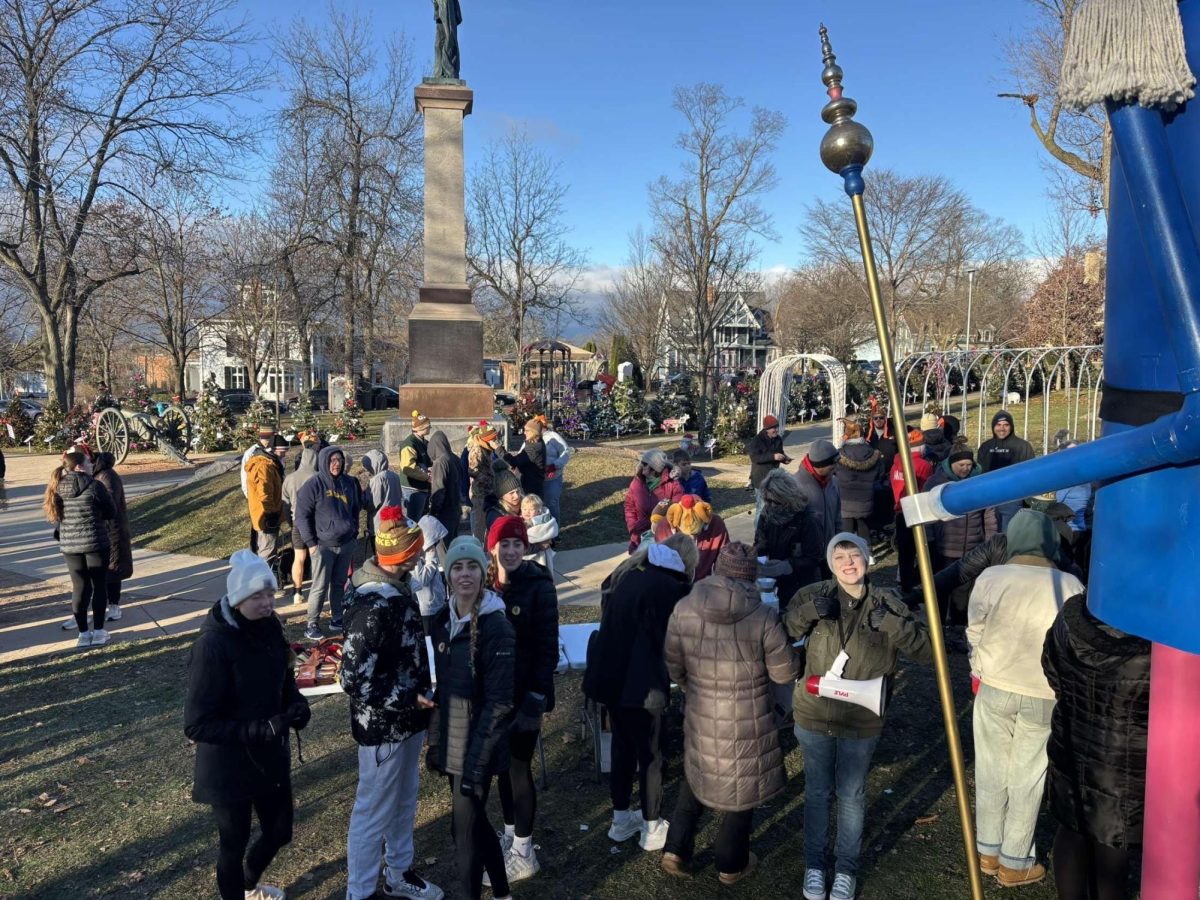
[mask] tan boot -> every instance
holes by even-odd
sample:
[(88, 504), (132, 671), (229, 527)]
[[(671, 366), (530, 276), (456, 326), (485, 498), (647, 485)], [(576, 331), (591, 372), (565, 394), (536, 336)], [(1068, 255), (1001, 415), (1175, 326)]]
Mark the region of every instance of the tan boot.
[(719, 873), (719, 880), (722, 885), (731, 886), (737, 883), (741, 880), (751, 875), (757, 867), (758, 861), (757, 855), (750, 851), (747, 864), (740, 872), (734, 873)]
[(668, 852), (664, 852), (662, 857), (661, 864), (662, 869), (667, 873), (677, 877), (690, 877), (691, 873), (687, 862), (680, 856), (674, 853)]
[(1001, 887), (1014, 887), (1037, 883), (1044, 879), (1046, 871), (1043, 865), (1035, 863), (1026, 869), (1012, 869), (1000, 863), (997, 874), (997, 878)]
[(983, 874), (990, 876), (995, 876), (999, 873), (1000, 865), (998, 855), (991, 855), (979, 853), (978, 855), (980, 868)]

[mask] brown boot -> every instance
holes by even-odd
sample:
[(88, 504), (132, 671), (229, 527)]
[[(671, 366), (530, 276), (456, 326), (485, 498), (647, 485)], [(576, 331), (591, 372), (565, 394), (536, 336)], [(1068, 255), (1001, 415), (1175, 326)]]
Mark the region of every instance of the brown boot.
[(1027, 869), (1012, 869), (1000, 863), (997, 874), (997, 878), (1001, 887), (1014, 887), (1037, 883), (1044, 879), (1046, 872), (1045, 867), (1036, 862)]
[(758, 861), (757, 855), (750, 851), (747, 864), (740, 872), (734, 873), (719, 873), (719, 880), (721, 884), (728, 886), (732, 886), (753, 873), (757, 867)]
[(661, 864), (662, 869), (667, 873), (677, 877), (690, 877), (690, 870), (687, 861), (677, 854), (669, 852), (664, 852), (662, 857)]
[(996, 876), (1000, 870), (999, 855), (978, 854), (978, 855), (980, 868), (983, 874), (990, 876)]

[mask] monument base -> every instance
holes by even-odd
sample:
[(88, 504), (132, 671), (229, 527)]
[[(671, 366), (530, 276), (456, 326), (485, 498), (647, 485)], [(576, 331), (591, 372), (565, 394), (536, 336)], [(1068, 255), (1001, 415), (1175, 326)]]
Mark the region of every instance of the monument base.
[[(432, 417), (433, 430), (443, 432), (449, 441), (453, 450), (458, 453), (465, 447), (468, 428), (476, 426), (481, 418), (487, 419), (500, 435), (502, 447), (507, 447), (508, 420), (503, 418), (495, 419), (490, 415), (482, 417), (453, 419)], [(411, 419), (406, 415), (386, 420), (382, 428), (382, 441), (384, 452), (396, 463), (401, 442), (407, 438), (411, 431)]]
[(402, 418), (408, 418), (413, 410), (418, 410), (433, 420), (436, 429), (438, 421), (446, 419), (491, 419), (495, 412), (495, 402), (493, 389), (485, 384), (442, 383), (409, 383), (398, 387), (400, 413)]
[[(487, 397), (478, 401), (454, 401), (442, 415), (450, 417), (477, 415), (483, 417), (490, 416), (494, 403), (492, 391), (483, 383), (483, 328), (482, 317), (471, 303), (423, 302), (415, 306), (408, 318), (409, 342), (409, 387), (431, 388), (478, 389)], [(432, 410), (433, 403), (413, 405), (402, 399), (401, 409), (407, 411), (417, 407), (424, 413), (426, 404), (431, 407), (430, 415), (440, 415)], [(469, 408), (460, 408), (459, 402), (469, 403)]]

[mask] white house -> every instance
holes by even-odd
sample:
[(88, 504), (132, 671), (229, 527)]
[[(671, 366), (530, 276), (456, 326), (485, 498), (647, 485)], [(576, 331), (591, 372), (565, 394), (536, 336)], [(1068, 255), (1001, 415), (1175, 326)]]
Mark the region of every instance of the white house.
[[(251, 377), (238, 352), (239, 333), (232, 320), (216, 318), (207, 322), (200, 328), (198, 351), (188, 365), (186, 373), (187, 388), (196, 389), (208, 372), (215, 375), (218, 386), (227, 389), (253, 389)], [(279, 357), (277, 365), (273, 350), (258, 377), (262, 386), (259, 396), (265, 400), (284, 399), (297, 395), (303, 382), (302, 376), (304, 367), (299, 336), (287, 322), (279, 324)], [(327, 384), (329, 369), (325, 335), (318, 331), (310, 339), (312, 365), (310, 375), (310, 384)], [(264, 329), (261, 350), (265, 355), (272, 344), (272, 328)]]
[[(727, 311), (716, 325), (715, 358), (713, 362), (716, 375), (756, 369), (762, 370), (780, 354), (773, 338), (774, 322), (764, 292), (737, 292), (731, 296), (725, 293), (721, 297), (721, 304)], [(695, 347), (682, 345), (680, 334), (687, 334), (687, 328), (671, 328), (672, 306), (686, 314), (688, 298), (676, 292), (682, 303), (672, 303), (664, 296), (660, 325), (664, 338), (664, 347), (654, 373), (655, 377), (676, 373), (689, 367), (695, 355)]]

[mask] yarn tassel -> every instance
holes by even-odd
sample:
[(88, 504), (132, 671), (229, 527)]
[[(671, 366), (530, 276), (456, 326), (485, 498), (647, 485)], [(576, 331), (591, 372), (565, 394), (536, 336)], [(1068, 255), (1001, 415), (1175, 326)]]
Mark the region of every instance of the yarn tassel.
[(1194, 96), (1195, 77), (1188, 66), (1177, 0), (1084, 0), (1074, 18), (1063, 57), (1058, 94), (1066, 105), (1081, 109), (1109, 100), (1120, 102), (1137, 102), (1143, 106), (1173, 109)]

